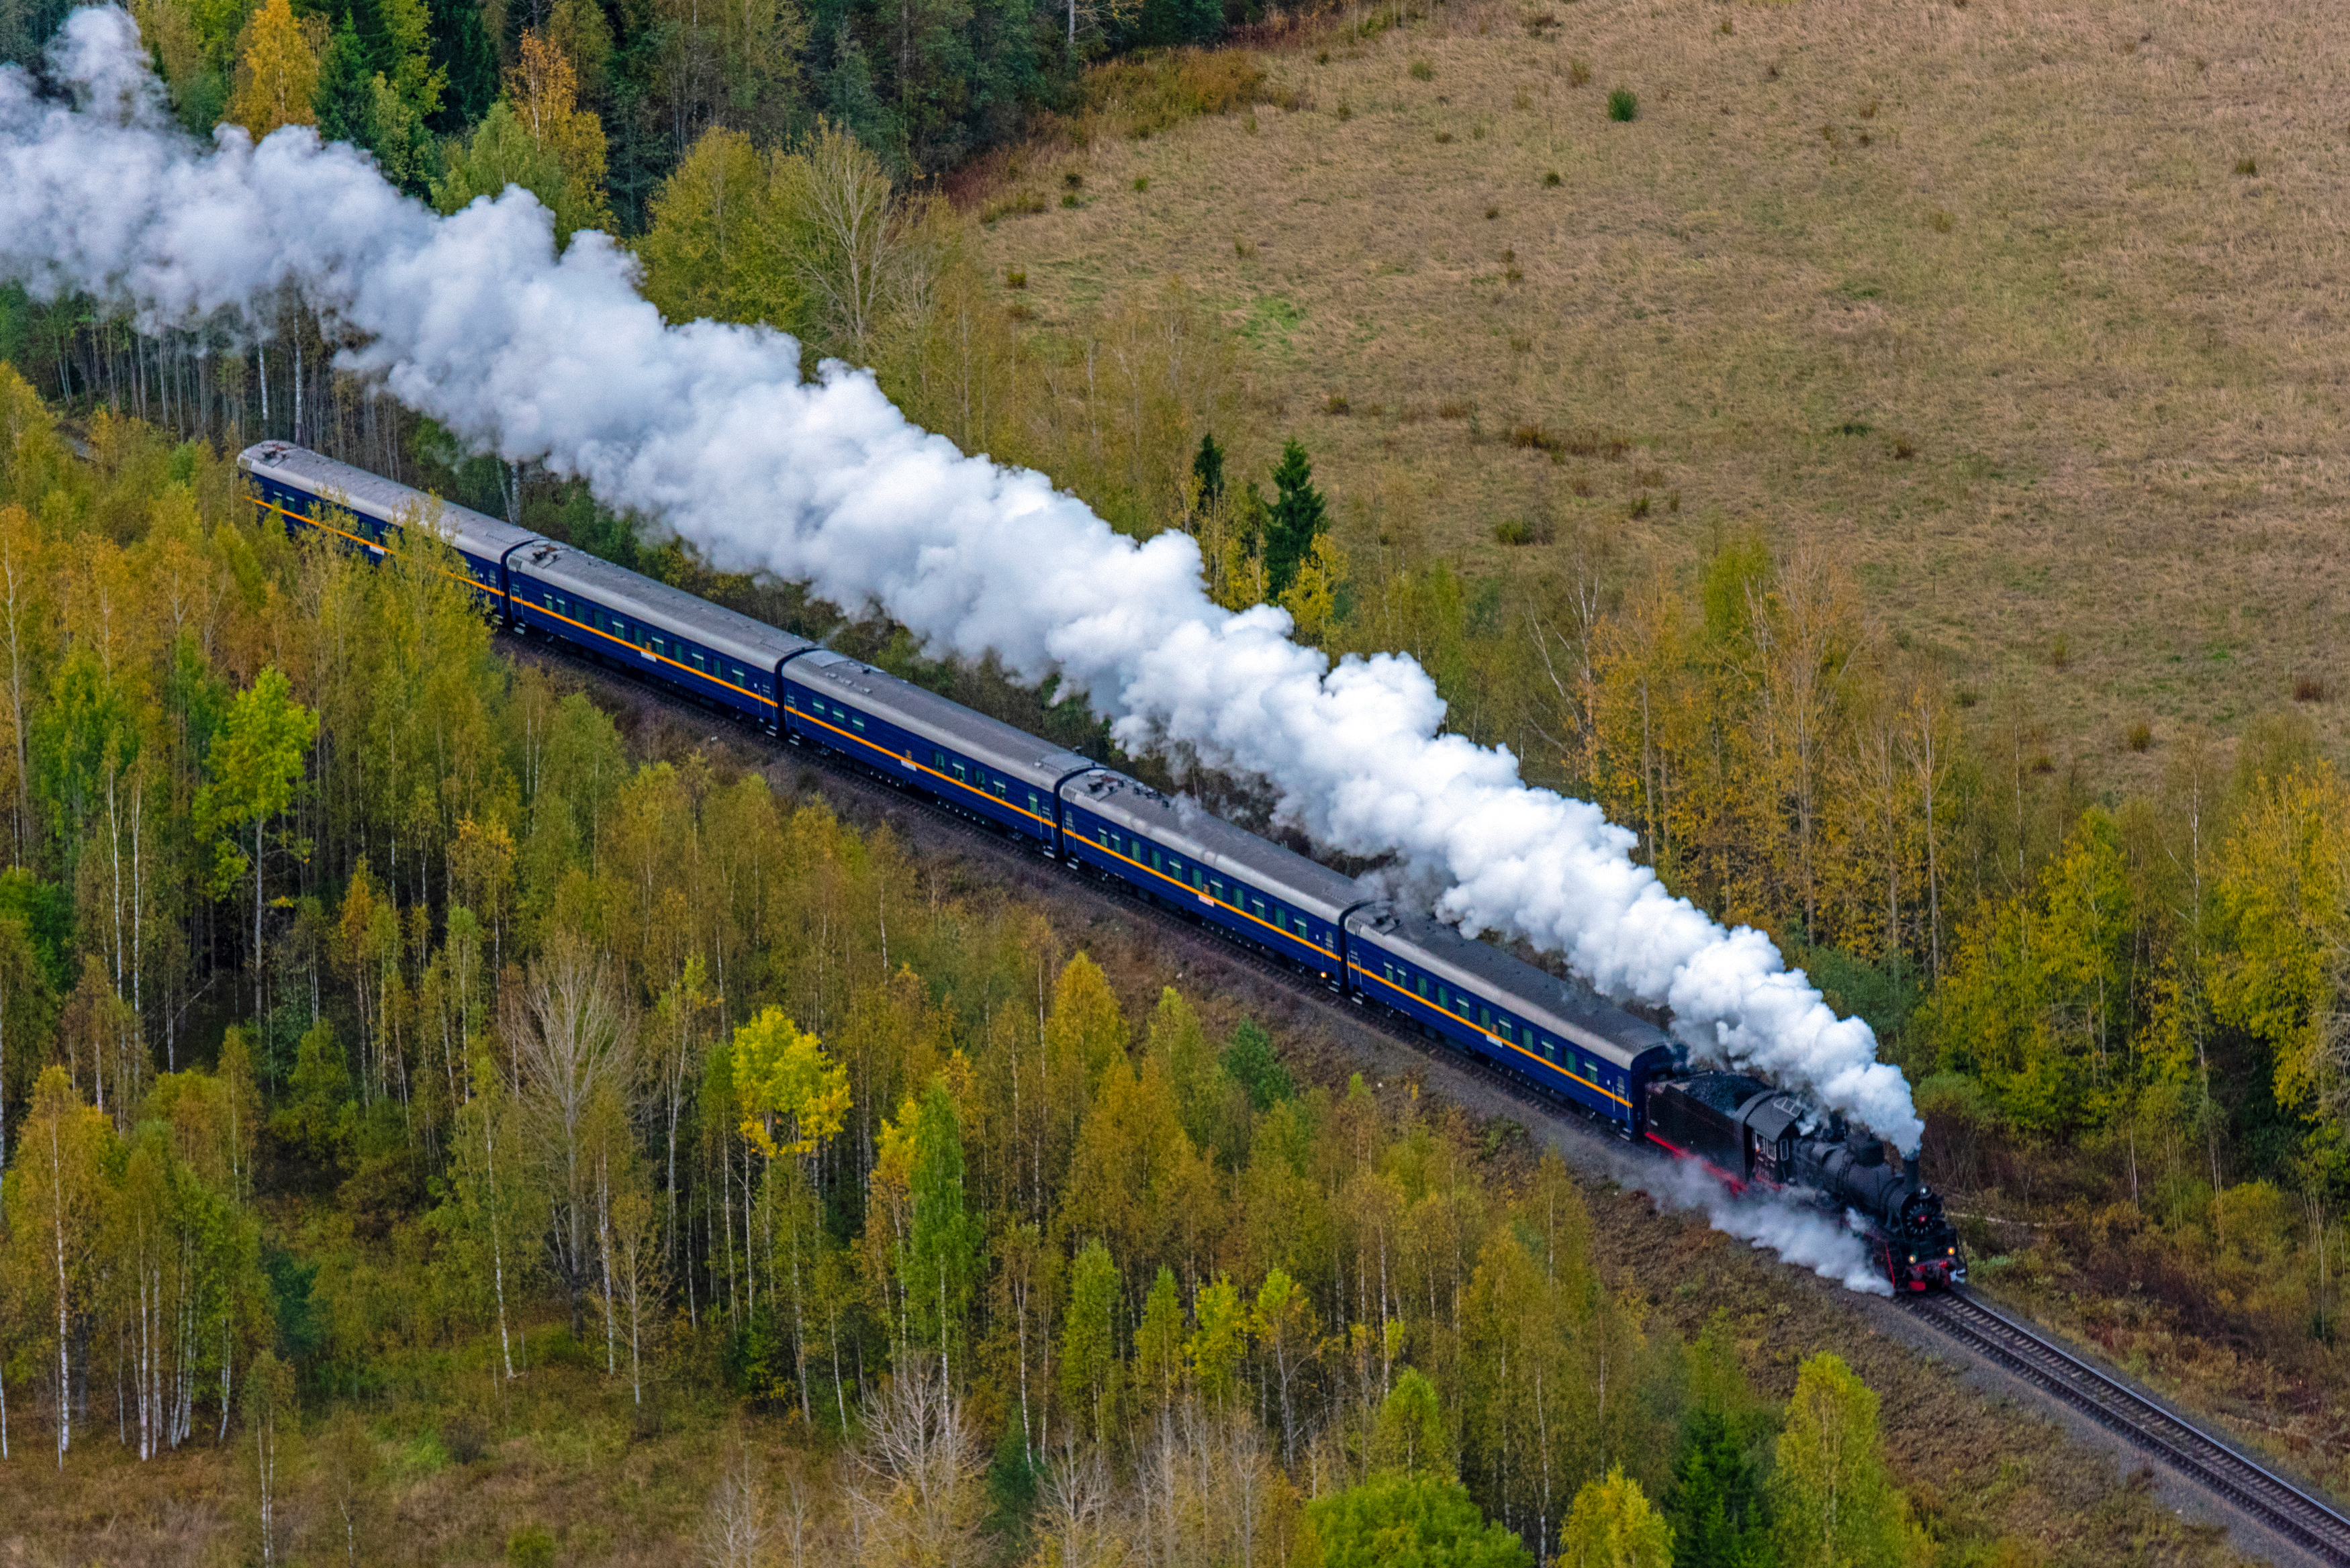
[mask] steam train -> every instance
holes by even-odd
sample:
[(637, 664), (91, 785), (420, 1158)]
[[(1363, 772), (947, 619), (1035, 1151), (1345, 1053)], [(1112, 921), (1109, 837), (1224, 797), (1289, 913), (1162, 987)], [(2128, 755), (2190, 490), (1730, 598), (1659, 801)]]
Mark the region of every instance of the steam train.
[(1806, 1195), (1821, 1206), (1857, 1215), (1887, 1279), (1897, 1291), (1924, 1292), (1964, 1282), (1966, 1273), (1955, 1231), (1944, 1214), (1942, 1202), (1914, 1169), (1888, 1163), (1885, 1145), (1871, 1137), (1849, 1133), (1840, 1117), (1824, 1117), (1796, 1096), (1743, 1075), (1714, 1071), (1649, 1081), (1646, 1138), (1678, 1157), (1699, 1161), (1737, 1192), (1752, 1187)]
[[(851, 658), (510, 524), (280, 441), (251, 445), (237, 459), (248, 500), (281, 519), (290, 536), (319, 535), (373, 560), (399, 551), (408, 528), (425, 528), (454, 553), (449, 567), (489, 615), (513, 635), (544, 639), (637, 679), (754, 724), (785, 742), (842, 758), (896, 787), (958, 812), (1067, 866), (1124, 886), (1417, 1028), (1607, 1126), (1621, 1137), (1704, 1158), (1735, 1182), (1800, 1183), (1849, 1204), (1880, 1228), (1896, 1285), (1926, 1266), (1897, 1263), (1939, 1201), (1920, 1187), (1884, 1191), (1883, 1165), (1794, 1137), (1798, 1114), (1750, 1116), (1751, 1106), (1698, 1131), (1683, 1087), (1727, 1076), (1686, 1074), (1686, 1054), (1659, 1029), (1595, 993), (1375, 893), (1339, 873), (1141, 783)], [(1774, 1127), (1762, 1166), (1745, 1139)], [(1656, 1136), (1662, 1113), (1681, 1142)]]

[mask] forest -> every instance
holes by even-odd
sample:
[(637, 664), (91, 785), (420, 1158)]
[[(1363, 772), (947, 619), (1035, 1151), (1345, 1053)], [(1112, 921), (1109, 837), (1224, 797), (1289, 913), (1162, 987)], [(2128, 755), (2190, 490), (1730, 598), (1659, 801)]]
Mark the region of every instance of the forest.
[[(480, 620), (415, 563), (380, 574), (294, 546), (242, 514), (226, 453), (286, 435), (760, 614), (1099, 755), (1107, 737), (1080, 705), (926, 659), (898, 628), (785, 586), (716, 575), (685, 545), (548, 475), (477, 457), (334, 369), (332, 337), (293, 299), (265, 345), (210, 325), (143, 336), (91, 305), (1, 294), (0, 568), (10, 867), (0, 877), (1, 1444), (26, 1454), (233, 1455), (239, 1553), (430, 1553), (391, 1501), (402, 1466), (462, 1466), (535, 1420), (557, 1377), (611, 1399), (618, 1438), (749, 1411), (790, 1428), (800, 1469), (738, 1469), (662, 1514), (720, 1561), (802, 1559), (1306, 1561), (1408, 1518), (1470, 1561), (1574, 1560), (1597, 1534), (1673, 1562), (1814, 1561), (1821, 1426), (1869, 1428), (1868, 1390), (1823, 1362), (1782, 1403), (1744, 1386), (1721, 1337), (1686, 1339), (1593, 1263), (1571, 1180), (1494, 1153), (1466, 1117), (1288, 1074), (1278, 1041), (1202, 996), (1125, 999), (1042, 910), (941, 897), (909, 855), (733, 756), (650, 753), (583, 694), (502, 659)], [(519, 182), (574, 230), (619, 232), (666, 315), (767, 322), (874, 369), (908, 415), (971, 450), (1044, 469), (1127, 533), (1192, 532), (1224, 603), (1278, 602), (1331, 655), (1404, 649), (1433, 671), (1462, 733), (1513, 748), (1531, 779), (1600, 801), (1675, 891), (1767, 931), (1908, 1071), (1982, 1282), (2031, 1301), (2187, 1395), (2288, 1433), (2301, 1460), (2335, 1479), (2350, 861), (2342, 774), (2293, 704), (2164, 746), (2161, 789), (2122, 795), (2083, 775), (2033, 704), (1886, 631), (1844, 564), (1823, 549), (1723, 525), (1694, 562), (1632, 560), (1605, 529), (1543, 521), (1535, 566), (1480, 576), (1378, 500), (1317, 484), (1306, 445), (1251, 446), (1279, 405), (1241, 374), (1216, 310), (1176, 282), (1043, 332), (973, 241), (1025, 188), (952, 178), (1026, 157), (1017, 138), (1151, 135), (1180, 117), (1247, 111), (1275, 90), (1246, 50), (1126, 53), (1260, 22), (1190, 7), (764, 6), (148, 4), (138, 14), (186, 126), (317, 124), (442, 210)], [(1869, 1441), (1856, 1447), (1877, 1562), (1983, 1546), (1898, 1495)], [(1599, 433), (1475, 427), (1468, 439), (1549, 456), (1565, 476), (1641, 459)], [(0, 57), (34, 59), (57, 8), (0, 9)], [(439, 1550), (544, 1562), (526, 1520)], [(1252, 781), (1191, 778), (1219, 808), (1249, 819)]]
[(1885, 1461), (1875, 1393), (1833, 1354), (1805, 1361), (1784, 1403), (1757, 1394), (1739, 1339), (1720, 1323), (1687, 1339), (1597, 1265), (1584, 1190), (1555, 1158), (1505, 1154), (1486, 1127), (1408, 1094), (1300, 1082), (1257, 1023), (1215, 1029), (1172, 987), (1138, 1015), (1042, 911), (1003, 898), (943, 898), (918, 858), (724, 754), (642, 755), (588, 696), (502, 656), (465, 592), (422, 544), (380, 566), (265, 526), (213, 451), (100, 413), (78, 458), (25, 381), (0, 370), (0, 633), (5, 633), (11, 865), (0, 885), (0, 1442), (28, 1501), (50, 1470), (215, 1459), (208, 1550), (260, 1562), (609, 1557), (544, 1519), (422, 1520), (400, 1500), (417, 1471), (478, 1464), (517, 1428), (653, 1438), (749, 1416), (771, 1432), (648, 1513), (713, 1562), (1373, 1563), (1418, 1540), (1430, 1563), (1922, 1563), (1929, 1535)]

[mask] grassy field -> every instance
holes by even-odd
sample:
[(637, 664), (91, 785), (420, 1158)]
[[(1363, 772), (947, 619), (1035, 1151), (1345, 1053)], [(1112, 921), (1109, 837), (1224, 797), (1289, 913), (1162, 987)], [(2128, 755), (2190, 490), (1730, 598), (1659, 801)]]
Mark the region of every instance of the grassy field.
[[(2334, 551), (2343, 494), (2345, 266), (2338, 224), (2350, 177), (2350, 130), (2333, 63), (2350, 55), (2350, 16), (2335, 6), (1966, 0), (1894, 7), (1837, 0), (1774, 6), (1707, 0), (1584, 0), (1570, 5), (1452, 5), (1386, 31), (1358, 9), (1264, 54), (1277, 106), (1191, 121), (1159, 136), (1038, 143), (1008, 161), (987, 193), (1047, 196), (984, 230), (992, 265), (1027, 276), (1015, 303), (1046, 328), (1092, 301), (1181, 278), (1236, 329), (1254, 404), (1232, 442), (1246, 472), (1262, 474), (1288, 434), (1308, 445), (1351, 548), (1433, 553), (1488, 576), (1598, 535), (1622, 579), (1688, 561), (1728, 530), (1822, 541), (1856, 571), (1871, 610), (1904, 639), (1944, 651), (1961, 694), (2020, 693), (2066, 759), (2106, 785), (2150, 784), (2171, 741), (2300, 699), (2335, 741), (2350, 676), (2336, 647), (2350, 603)], [(1494, 529), (1513, 523), (1560, 543), (1504, 546)], [(1637, 119), (1610, 119), (1617, 87), (1637, 97)], [(2140, 722), (2154, 734), (2142, 757), (2123, 738)]]

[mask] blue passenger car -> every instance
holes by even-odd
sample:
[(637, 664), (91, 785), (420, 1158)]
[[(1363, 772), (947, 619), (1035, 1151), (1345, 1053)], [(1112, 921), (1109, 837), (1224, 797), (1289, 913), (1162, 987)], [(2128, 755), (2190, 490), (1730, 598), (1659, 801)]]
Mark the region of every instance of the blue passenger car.
[(1357, 909), (1347, 920), (1349, 988), (1430, 1031), (1608, 1121), (1627, 1138), (1640, 1136), (1645, 1119), (1646, 1081), (1673, 1067), (1675, 1054), (1663, 1031), (1616, 1007), (1577, 982), (1562, 980), (1433, 919), (1381, 902)]
[(793, 739), (836, 752), (951, 809), (1003, 828), (1053, 855), (1061, 850), (1054, 793), (1061, 779), (1093, 767), (1091, 761), (847, 656), (818, 648), (782, 666), (785, 720)]
[(538, 536), (498, 519), (454, 505), (366, 471), (281, 441), (263, 441), (243, 451), (236, 461), (254, 503), (280, 519), (291, 538), (320, 534), (375, 560), (398, 548), (408, 526), (428, 525), (461, 556), (477, 602), (504, 612), (503, 562), (509, 552)]
[(1342, 920), (1347, 911), (1365, 899), (1354, 880), (1222, 820), (1190, 801), (1171, 799), (1125, 775), (1099, 769), (1072, 779), (1060, 790), (1068, 857), (1319, 976), (1334, 988), (1342, 984)]
[(651, 680), (774, 731), (779, 723), (779, 667), (816, 645), (574, 548), (538, 537), (506, 557), (511, 623), (642, 678)]

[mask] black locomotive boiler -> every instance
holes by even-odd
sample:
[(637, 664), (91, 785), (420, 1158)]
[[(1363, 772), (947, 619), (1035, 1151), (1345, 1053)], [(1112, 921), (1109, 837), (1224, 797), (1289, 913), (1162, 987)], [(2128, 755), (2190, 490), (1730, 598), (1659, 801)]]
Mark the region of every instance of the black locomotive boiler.
[(1807, 1196), (1820, 1207), (1857, 1215), (1887, 1279), (1897, 1291), (1924, 1292), (1964, 1282), (1965, 1268), (1955, 1232), (1937, 1195), (1913, 1168), (1888, 1159), (1884, 1143), (1866, 1134), (1848, 1131), (1841, 1117), (1823, 1116), (1794, 1096), (1742, 1074), (1714, 1071), (1651, 1080), (1647, 1087), (1647, 1138), (1678, 1158), (1697, 1160), (1738, 1192), (1752, 1187)]

